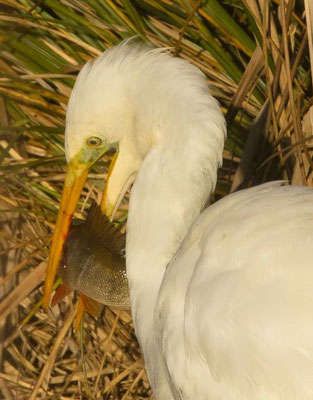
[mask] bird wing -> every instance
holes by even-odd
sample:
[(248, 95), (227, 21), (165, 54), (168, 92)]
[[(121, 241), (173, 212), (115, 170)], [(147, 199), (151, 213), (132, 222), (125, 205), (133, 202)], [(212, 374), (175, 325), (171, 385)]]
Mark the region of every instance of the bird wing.
[(188, 399), (278, 399), (313, 399), (313, 213), (313, 189), (305, 187), (283, 186), (281, 181), (238, 192), (229, 196), (210, 207), (197, 219), (180, 249), (169, 266), (162, 284), (156, 314), (159, 318), (162, 335), (161, 349), (163, 366), (168, 372), (172, 386), (183, 385), (179, 390)]

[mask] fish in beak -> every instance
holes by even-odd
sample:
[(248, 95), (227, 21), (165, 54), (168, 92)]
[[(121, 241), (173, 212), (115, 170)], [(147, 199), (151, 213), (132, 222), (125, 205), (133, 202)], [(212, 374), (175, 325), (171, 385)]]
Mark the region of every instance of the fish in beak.
[(75, 225), (73, 220), (68, 237), (63, 247), (62, 257), (57, 274), (62, 278), (63, 284), (56, 290), (51, 303), (52, 307), (74, 291), (79, 292), (78, 310), (75, 325), (75, 331), (79, 328), (84, 310), (95, 317), (99, 316), (104, 304), (117, 309), (130, 310), (128, 286), (124, 253), (125, 247), (125, 234), (121, 234), (109, 220), (106, 216), (101, 213), (100, 207), (93, 203), (88, 213), (86, 221), (80, 221)]
[[(49, 306), (54, 280), (60, 263), (63, 247), (67, 239), (70, 226), (80, 195), (87, 177), (89, 168), (106, 152), (113, 148), (117, 149), (117, 142), (110, 145), (102, 146), (98, 148), (83, 147), (69, 163), (67, 169), (56, 225), (51, 247), (46, 275), (43, 304), (45, 309)], [(101, 212), (107, 216), (112, 221), (114, 215), (120, 203), (128, 189), (134, 181), (138, 168), (139, 162), (136, 156), (132, 157), (127, 149), (120, 144), (112, 159), (104, 189), (101, 205)]]

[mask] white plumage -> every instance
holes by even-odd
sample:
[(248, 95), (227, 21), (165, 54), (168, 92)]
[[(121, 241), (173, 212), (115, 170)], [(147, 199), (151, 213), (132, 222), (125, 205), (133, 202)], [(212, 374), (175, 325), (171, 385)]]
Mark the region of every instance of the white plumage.
[(150, 50), (127, 42), (109, 50), (92, 63), (88, 63), (80, 73), (69, 102), (66, 130), (66, 154), (69, 164), (84, 146), (86, 137), (97, 136), (107, 144), (118, 143), (119, 153), (107, 186), (105, 203), (107, 211), (117, 207), (122, 195), (133, 181), (128, 217), (126, 258), (132, 311), (136, 332), (143, 352), (149, 377), (156, 399), (166, 400), (175, 399), (242, 400), (313, 399), (313, 191), (309, 188), (285, 186), (278, 182), (267, 184), (230, 195), (207, 209), (199, 216), (215, 186), (217, 168), (221, 161), (226, 125), (217, 103), (209, 93), (204, 75), (193, 66), (160, 50)]
[(176, 256), (166, 271), (159, 296), (157, 310), (161, 328), (162, 345), (160, 353), (169, 372), (171, 380), (187, 399), (313, 399), (313, 378), (312, 374), (313, 358), (313, 324), (312, 320), (313, 292), (312, 254), (313, 196), (311, 188), (284, 186), (276, 182), (266, 184), (228, 196), (203, 212), (193, 225)]

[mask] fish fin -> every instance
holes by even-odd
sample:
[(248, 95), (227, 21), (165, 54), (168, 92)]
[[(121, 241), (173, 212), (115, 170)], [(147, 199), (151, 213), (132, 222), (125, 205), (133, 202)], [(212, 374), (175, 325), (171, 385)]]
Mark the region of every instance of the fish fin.
[(78, 303), (76, 316), (74, 326), (74, 330), (76, 334), (79, 330), (81, 324), (85, 309), (83, 301), (80, 294), (78, 299)]
[(95, 201), (90, 208), (83, 228), (87, 230), (89, 236), (94, 240), (100, 243), (110, 251), (115, 254), (120, 255), (124, 252), (126, 241), (126, 235), (121, 233), (107, 217), (107, 216), (102, 213), (100, 208)]
[(84, 307), (88, 312), (90, 314), (94, 317), (98, 317), (102, 311), (103, 305), (97, 301), (87, 296), (82, 293), (80, 293), (80, 297), (84, 306)]
[(51, 307), (53, 307), (66, 297), (72, 292), (72, 289), (68, 286), (65, 284), (61, 284), (57, 289), (52, 299), (51, 303)]

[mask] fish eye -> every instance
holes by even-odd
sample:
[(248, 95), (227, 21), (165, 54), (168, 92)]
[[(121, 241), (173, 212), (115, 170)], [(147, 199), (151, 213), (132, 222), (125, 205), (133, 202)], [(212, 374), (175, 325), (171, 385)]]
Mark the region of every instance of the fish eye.
[(86, 139), (86, 145), (90, 148), (96, 148), (100, 147), (103, 143), (103, 139), (97, 136), (91, 136)]

